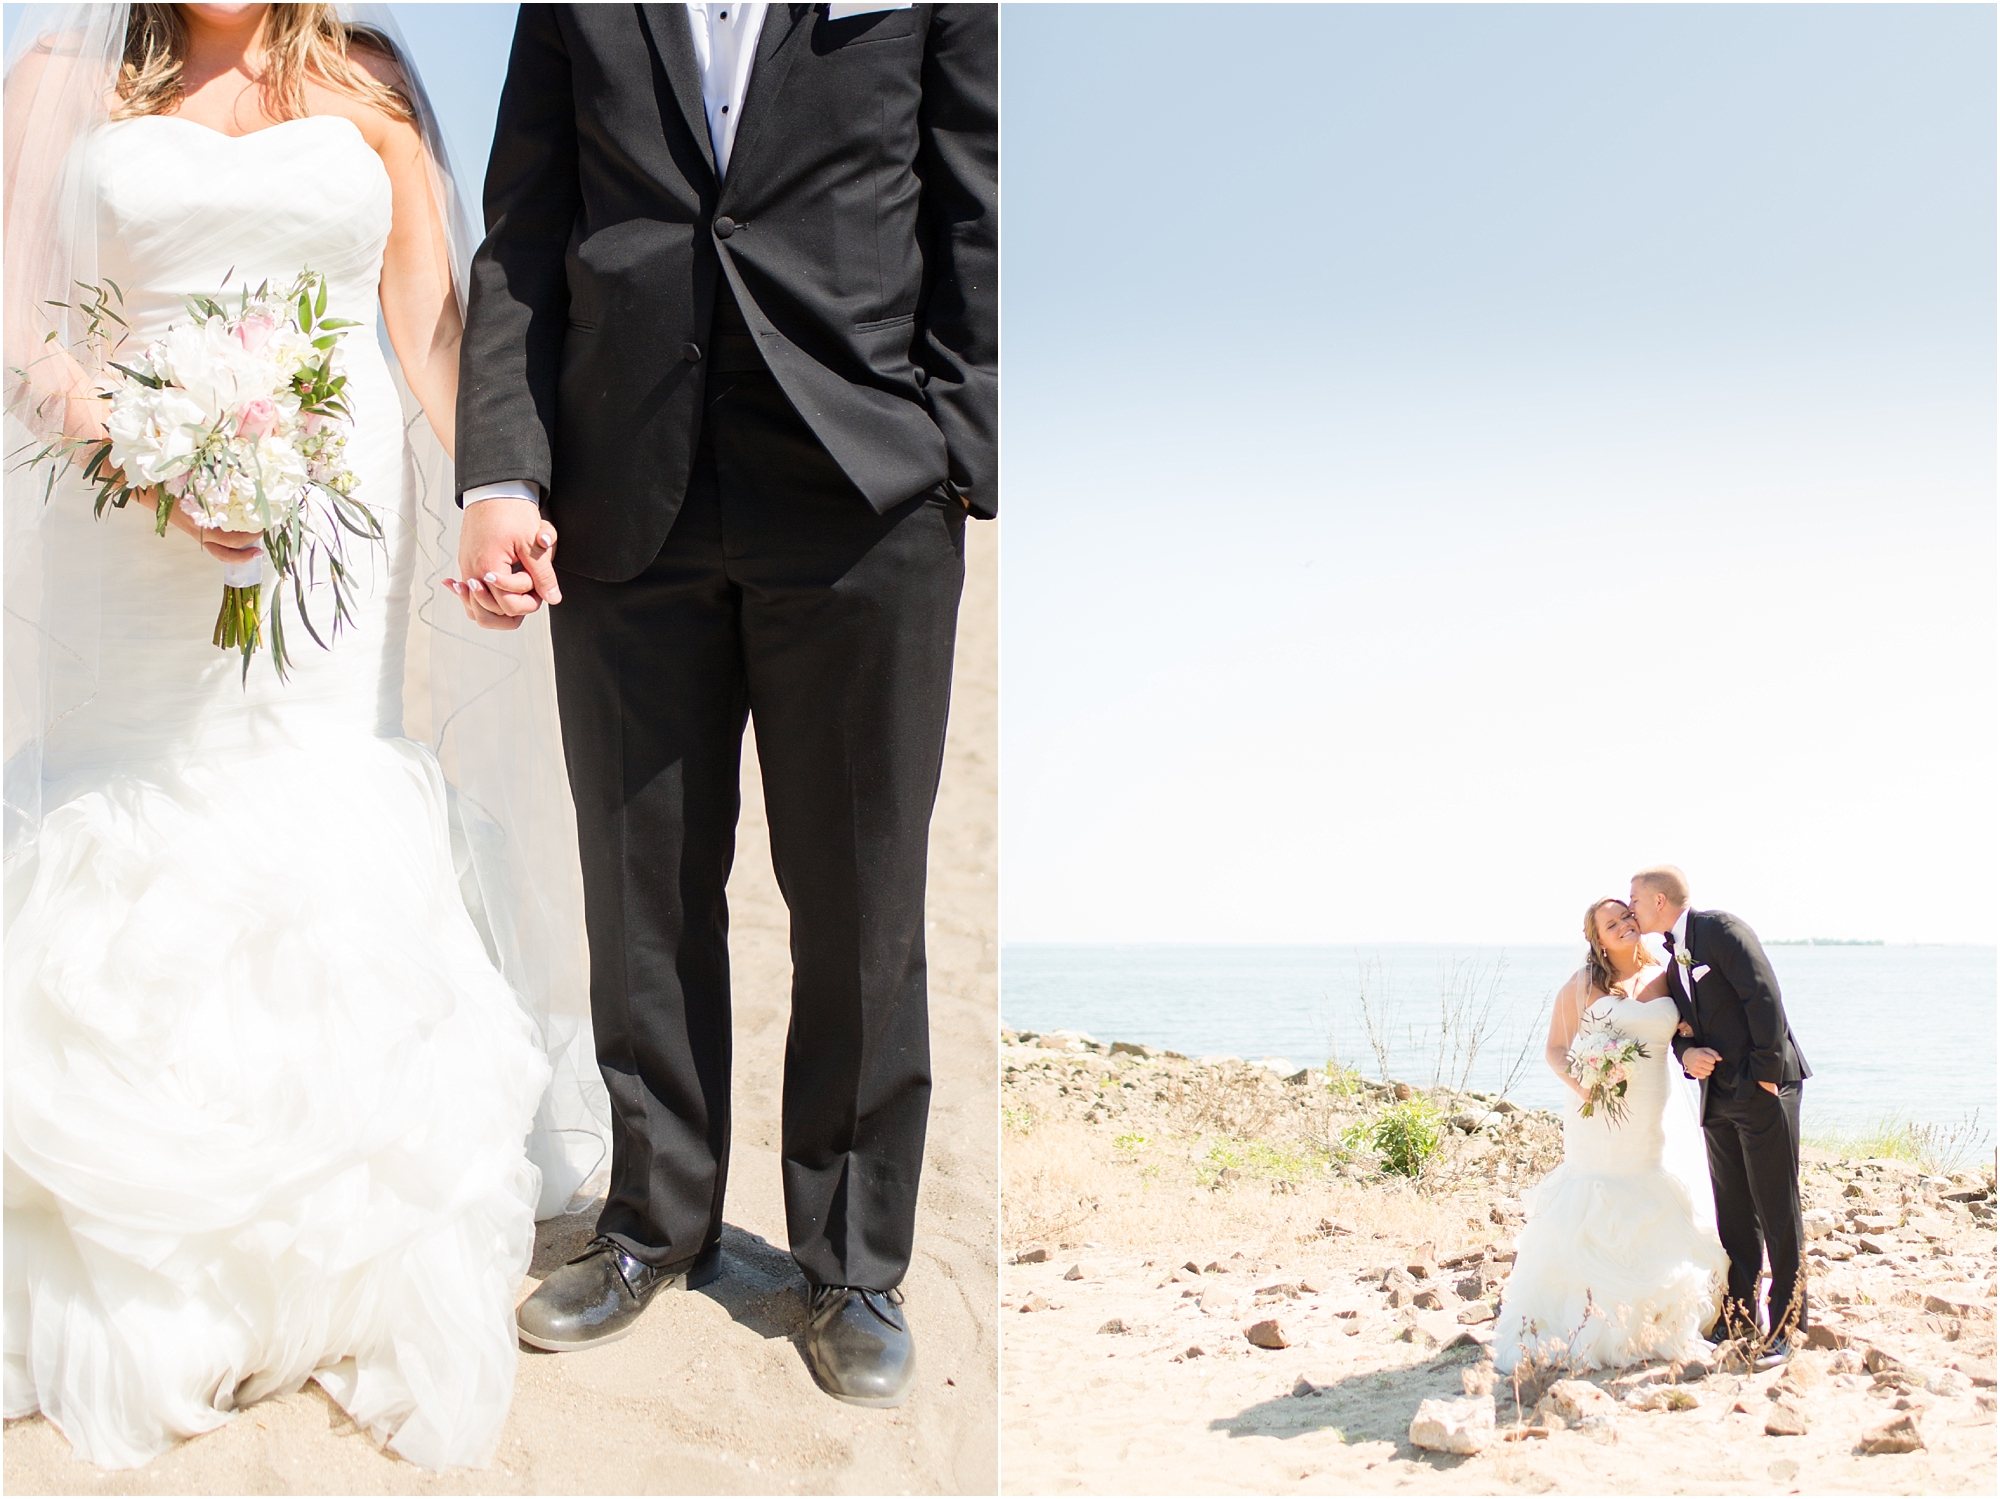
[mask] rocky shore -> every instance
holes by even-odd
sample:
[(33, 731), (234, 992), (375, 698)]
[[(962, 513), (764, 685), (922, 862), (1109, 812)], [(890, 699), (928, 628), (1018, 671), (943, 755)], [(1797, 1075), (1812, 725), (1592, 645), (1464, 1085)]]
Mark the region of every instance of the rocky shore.
[[(1477, 1093), (1231, 1058), (1200, 1059), (1072, 1034), (1002, 1033), (1004, 1213), (1002, 1466), (1008, 1492), (1230, 1492), (1400, 1489), (1422, 1492), (1962, 1492), (1994, 1488), (1994, 1178), (1991, 1169), (1930, 1174), (1907, 1160), (1849, 1160), (1809, 1151), (1804, 1173), (1813, 1329), (1809, 1348), (1785, 1368), (1758, 1373), (1730, 1360), (1603, 1372), (1545, 1369), (1520, 1382), (1496, 1377), (1486, 1352), (1521, 1220), (1520, 1195), (1561, 1157), (1558, 1118)], [(1393, 1169), (1396, 1147), (1412, 1132), (1436, 1148)]]

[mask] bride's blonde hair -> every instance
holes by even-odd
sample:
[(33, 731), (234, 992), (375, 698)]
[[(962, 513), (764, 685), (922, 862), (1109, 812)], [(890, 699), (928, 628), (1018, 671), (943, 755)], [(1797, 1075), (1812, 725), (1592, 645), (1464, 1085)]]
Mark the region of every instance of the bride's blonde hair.
[[(411, 100), (399, 89), (377, 80), (350, 58), (356, 45), (393, 60), (393, 47), (371, 29), (341, 22), (332, 4), (316, 3), (270, 4), (258, 33), (264, 56), (259, 84), (268, 113), (282, 122), (307, 114), (304, 86), (308, 77), (407, 122), (417, 118)], [(119, 119), (174, 111), (181, 102), (189, 31), (179, 5), (136, 2), (130, 6), (123, 63), (116, 89), (120, 102), (111, 113)]]
[(1613, 991), (1620, 981), (1620, 976), (1598, 929), (1597, 913), (1607, 905), (1628, 909), (1626, 903), (1614, 897), (1607, 897), (1594, 902), (1587, 910), (1584, 917), (1584, 933), (1589, 950), (1585, 971), (1590, 998), (1594, 999)]

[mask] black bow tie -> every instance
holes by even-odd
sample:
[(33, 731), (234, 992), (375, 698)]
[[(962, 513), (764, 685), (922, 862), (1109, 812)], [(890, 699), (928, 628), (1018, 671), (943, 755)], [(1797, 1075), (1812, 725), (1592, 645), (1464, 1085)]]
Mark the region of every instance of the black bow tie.
[(1673, 953), (1676, 948), (1676, 941), (1674, 933), (1671, 929), (1663, 933), (1663, 940), (1665, 948), (1669, 953)]

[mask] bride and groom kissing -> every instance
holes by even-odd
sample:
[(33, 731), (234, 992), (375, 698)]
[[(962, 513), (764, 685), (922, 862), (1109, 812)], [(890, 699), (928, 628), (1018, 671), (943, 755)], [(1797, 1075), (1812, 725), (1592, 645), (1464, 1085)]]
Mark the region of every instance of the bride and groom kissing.
[[(1564, 1114), (1564, 1161), (1524, 1196), (1528, 1218), (1497, 1320), (1494, 1360), (1506, 1373), (1529, 1361), (1595, 1369), (1701, 1355), (1705, 1337), (1741, 1340), (1759, 1368), (1788, 1360), (1807, 1324), (1799, 1177), (1801, 1088), (1810, 1072), (1792, 1034), (1774, 972), (1749, 924), (1725, 912), (1692, 910), (1687, 877), (1676, 867), (1660, 864), (1633, 875), (1628, 900), (1597, 900), (1584, 915), (1587, 962), (1557, 995), (1547, 1045), (1548, 1063), (1578, 1099)], [(1570, 1059), (1580, 1035), (1606, 1033), (1644, 1048), (1626, 1076), (1622, 1110), (1584, 1112), (1587, 1089), (1571, 1074)], [(1665, 961), (1645, 940), (1658, 937)], [(1758, 1295), (1768, 1259), (1768, 1290)]]
[[(511, 1399), (517, 1341), (571, 1351), (623, 1336), (659, 1294), (729, 1274), (721, 1247), (730, 1137), (731, 1036), (727, 904), (745, 723), (754, 728), (794, 970), (780, 1149), (790, 1248), (809, 1291), (804, 1357), (828, 1394), (864, 1406), (902, 1403), (917, 1365), (900, 1289), (911, 1259), (930, 1090), (924, 930), (928, 826), (940, 777), (967, 517), (993, 514), (997, 472), (997, 32), (990, 6), (722, 3), (521, 7), (484, 190), (486, 237), (472, 255), (426, 94), (386, 14), (329, 5), (76, 5), (28, 18), (7, 78), (10, 423), (71, 442), (102, 436), (105, 406), (63, 337), (16, 348), (25, 310), (63, 301), (71, 281), (116, 280), (135, 342), (164, 337), (193, 296), (323, 274), (332, 314), (388, 336), (347, 341), (348, 465), (386, 540), (354, 565), (352, 618), (282, 682), (210, 647), (216, 564), (255, 555), (261, 534), (92, 519), (87, 487), (9, 484), (9, 700), (43, 704), (25, 739), (10, 725), (6, 1100), (6, 1415), (44, 1412), (85, 1459), (133, 1467), (258, 1399), (316, 1378), (375, 1440), (427, 1467), (489, 1461)], [(607, 1137), (610, 1172), (594, 1241), (515, 1310), (535, 1231), (592, 1165), (550, 1176)], [(592, 1043), (594, 1118), (557, 1107), (556, 1088)]]

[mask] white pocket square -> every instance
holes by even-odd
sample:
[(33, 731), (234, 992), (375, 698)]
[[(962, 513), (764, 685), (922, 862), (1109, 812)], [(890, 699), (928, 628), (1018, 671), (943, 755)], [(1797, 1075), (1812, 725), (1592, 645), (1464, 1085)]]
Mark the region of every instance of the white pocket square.
[(914, 0), (901, 0), (901, 3), (828, 3), (826, 7), (828, 21), (835, 21), (859, 15), (912, 8)]
[(1699, 982), (1710, 970), (1710, 966), (1705, 964), (1694, 964), (1691, 970), (1691, 982)]

